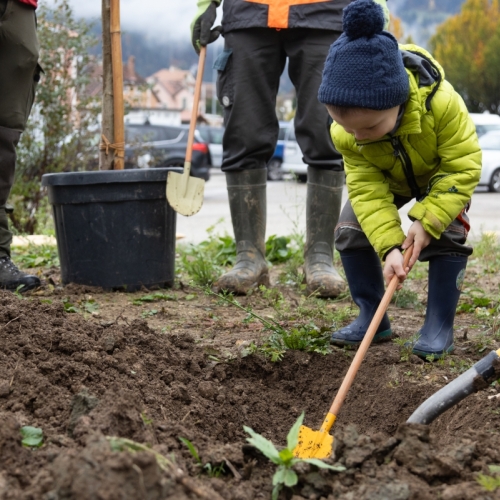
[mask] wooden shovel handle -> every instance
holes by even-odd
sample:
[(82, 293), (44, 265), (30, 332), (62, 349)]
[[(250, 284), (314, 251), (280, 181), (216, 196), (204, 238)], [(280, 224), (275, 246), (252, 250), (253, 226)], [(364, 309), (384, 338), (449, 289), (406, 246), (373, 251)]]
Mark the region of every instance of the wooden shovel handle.
[(190, 165), (192, 158), (192, 152), (194, 140), (194, 136), (198, 114), (198, 110), (200, 98), (206, 55), (206, 47), (202, 45), (200, 52), (195, 87), (192, 111), (189, 130), (187, 147), (186, 150), (185, 163)]
[[(386, 290), (378, 308), (359, 347), (348, 371), (336, 396), (329, 411), (330, 414), (337, 416), (340, 410), (362, 362), (377, 330), (388, 307), (394, 293), (399, 283), (398, 277), (395, 274)], [(411, 257), (413, 249), (413, 244), (404, 253), (404, 260), (403, 267), (406, 268)]]

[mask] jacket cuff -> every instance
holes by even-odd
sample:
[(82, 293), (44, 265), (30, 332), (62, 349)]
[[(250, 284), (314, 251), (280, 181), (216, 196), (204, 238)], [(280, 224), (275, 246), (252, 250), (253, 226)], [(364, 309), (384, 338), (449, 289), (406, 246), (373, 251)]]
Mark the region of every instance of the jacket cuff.
[(401, 245), (398, 245), (394, 246), (387, 251), (385, 253), (382, 258), (383, 262), (384, 260), (385, 262), (387, 255), (395, 249), (399, 249), (402, 253), (402, 247)]
[(420, 202), (416, 202), (409, 212), (408, 211), (408, 216), (413, 220), (419, 220), (427, 233), (429, 233), (433, 238), (439, 239), (441, 235), (445, 228), (442, 222)]

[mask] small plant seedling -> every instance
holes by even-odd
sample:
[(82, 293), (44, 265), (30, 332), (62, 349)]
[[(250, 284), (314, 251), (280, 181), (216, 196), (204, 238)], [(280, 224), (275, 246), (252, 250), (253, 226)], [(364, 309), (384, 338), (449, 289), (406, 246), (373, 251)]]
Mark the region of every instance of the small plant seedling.
[(176, 296), (171, 294), (167, 294), (159, 292), (156, 293), (145, 295), (137, 299), (134, 299), (132, 303), (135, 305), (141, 305), (144, 303), (148, 303), (155, 302), (163, 300), (164, 301), (172, 301), (176, 300)]
[(25, 426), (20, 429), (20, 431), (22, 438), (21, 442), (23, 446), (30, 448), (40, 448), (43, 444), (43, 433), (42, 429), (30, 426)]
[(298, 482), (298, 477), (296, 473), (292, 468), (295, 464), (303, 462), (309, 463), (321, 468), (329, 469), (338, 472), (346, 470), (344, 466), (331, 466), (318, 459), (302, 459), (294, 457), (293, 452), (298, 443), (299, 433), (304, 417), (304, 413), (302, 413), (292, 427), (287, 436), (287, 447), (278, 452), (273, 443), (247, 426), (244, 426), (244, 430), (252, 437), (247, 437), (247, 441), (254, 446), (271, 461), (278, 466), (274, 475), (272, 482), (274, 487), (272, 491), (272, 500), (277, 500), (280, 492), (283, 487), (294, 487)]
[(145, 426), (151, 425), (153, 423), (153, 419), (148, 416), (146, 412), (142, 412), (141, 414), (141, 418)]
[(174, 462), (143, 444), (124, 438), (106, 436), (106, 439), (109, 441), (111, 449), (116, 452), (124, 452), (126, 451), (130, 453), (141, 452), (146, 452), (152, 454), (155, 458), (159, 467), (163, 470), (172, 472), (174, 469)]
[(409, 338), (396, 338), (392, 341), (399, 347), (400, 351), (400, 361), (405, 362), (409, 361), (412, 354), (413, 345), (418, 341), (419, 335), (420, 334), (416, 334)]
[(210, 477), (218, 477), (224, 473), (224, 464), (220, 464), (216, 466), (214, 466), (210, 463), (203, 464), (201, 459), (196, 448), (191, 441), (183, 437), (179, 437), (179, 439), (188, 449), (191, 454), (195, 460), (197, 465), (201, 470), (206, 472)]
[(489, 465), (489, 470), (492, 475), (488, 475), (480, 473), (476, 478), (477, 482), (486, 490), (489, 492), (494, 492), (498, 488), (500, 488), (500, 465)]
[(68, 298), (63, 298), (62, 300), (64, 308), (64, 311), (67, 313), (77, 313), (80, 311), (79, 310), (74, 304), (70, 302)]

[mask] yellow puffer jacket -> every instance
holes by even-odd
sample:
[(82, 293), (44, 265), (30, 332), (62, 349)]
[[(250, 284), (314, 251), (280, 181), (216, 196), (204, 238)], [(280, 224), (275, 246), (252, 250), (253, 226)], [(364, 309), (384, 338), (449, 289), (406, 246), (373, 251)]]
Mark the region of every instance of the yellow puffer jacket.
[(428, 52), (414, 45), (402, 45), (401, 48), (410, 83), (410, 95), (398, 128), (391, 138), (388, 134), (375, 142), (363, 141), (358, 142), (340, 126), (333, 122), (331, 129), (331, 135), (335, 145), (344, 158), (349, 198), (362, 229), (381, 258), (392, 248), (401, 244), (405, 238), (397, 208), (393, 203), (393, 194), (419, 199), (408, 213), (413, 220), (420, 220), (425, 230), (438, 240), (442, 233), (464, 208), (471, 197), (480, 177), (482, 156), (474, 126), (462, 99), (444, 78), (444, 71)]

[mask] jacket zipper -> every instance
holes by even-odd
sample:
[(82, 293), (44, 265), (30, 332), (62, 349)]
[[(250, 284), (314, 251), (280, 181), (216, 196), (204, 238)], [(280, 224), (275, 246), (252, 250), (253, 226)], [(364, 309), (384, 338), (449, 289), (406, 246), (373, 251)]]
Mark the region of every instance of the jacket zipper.
[(409, 185), (413, 197), (420, 201), (421, 195), (420, 190), (416, 181), (415, 176), (413, 170), (411, 159), (406, 151), (399, 138), (400, 137), (391, 137), (391, 143), (394, 149), (394, 156), (399, 158), (402, 164), (404, 173)]

